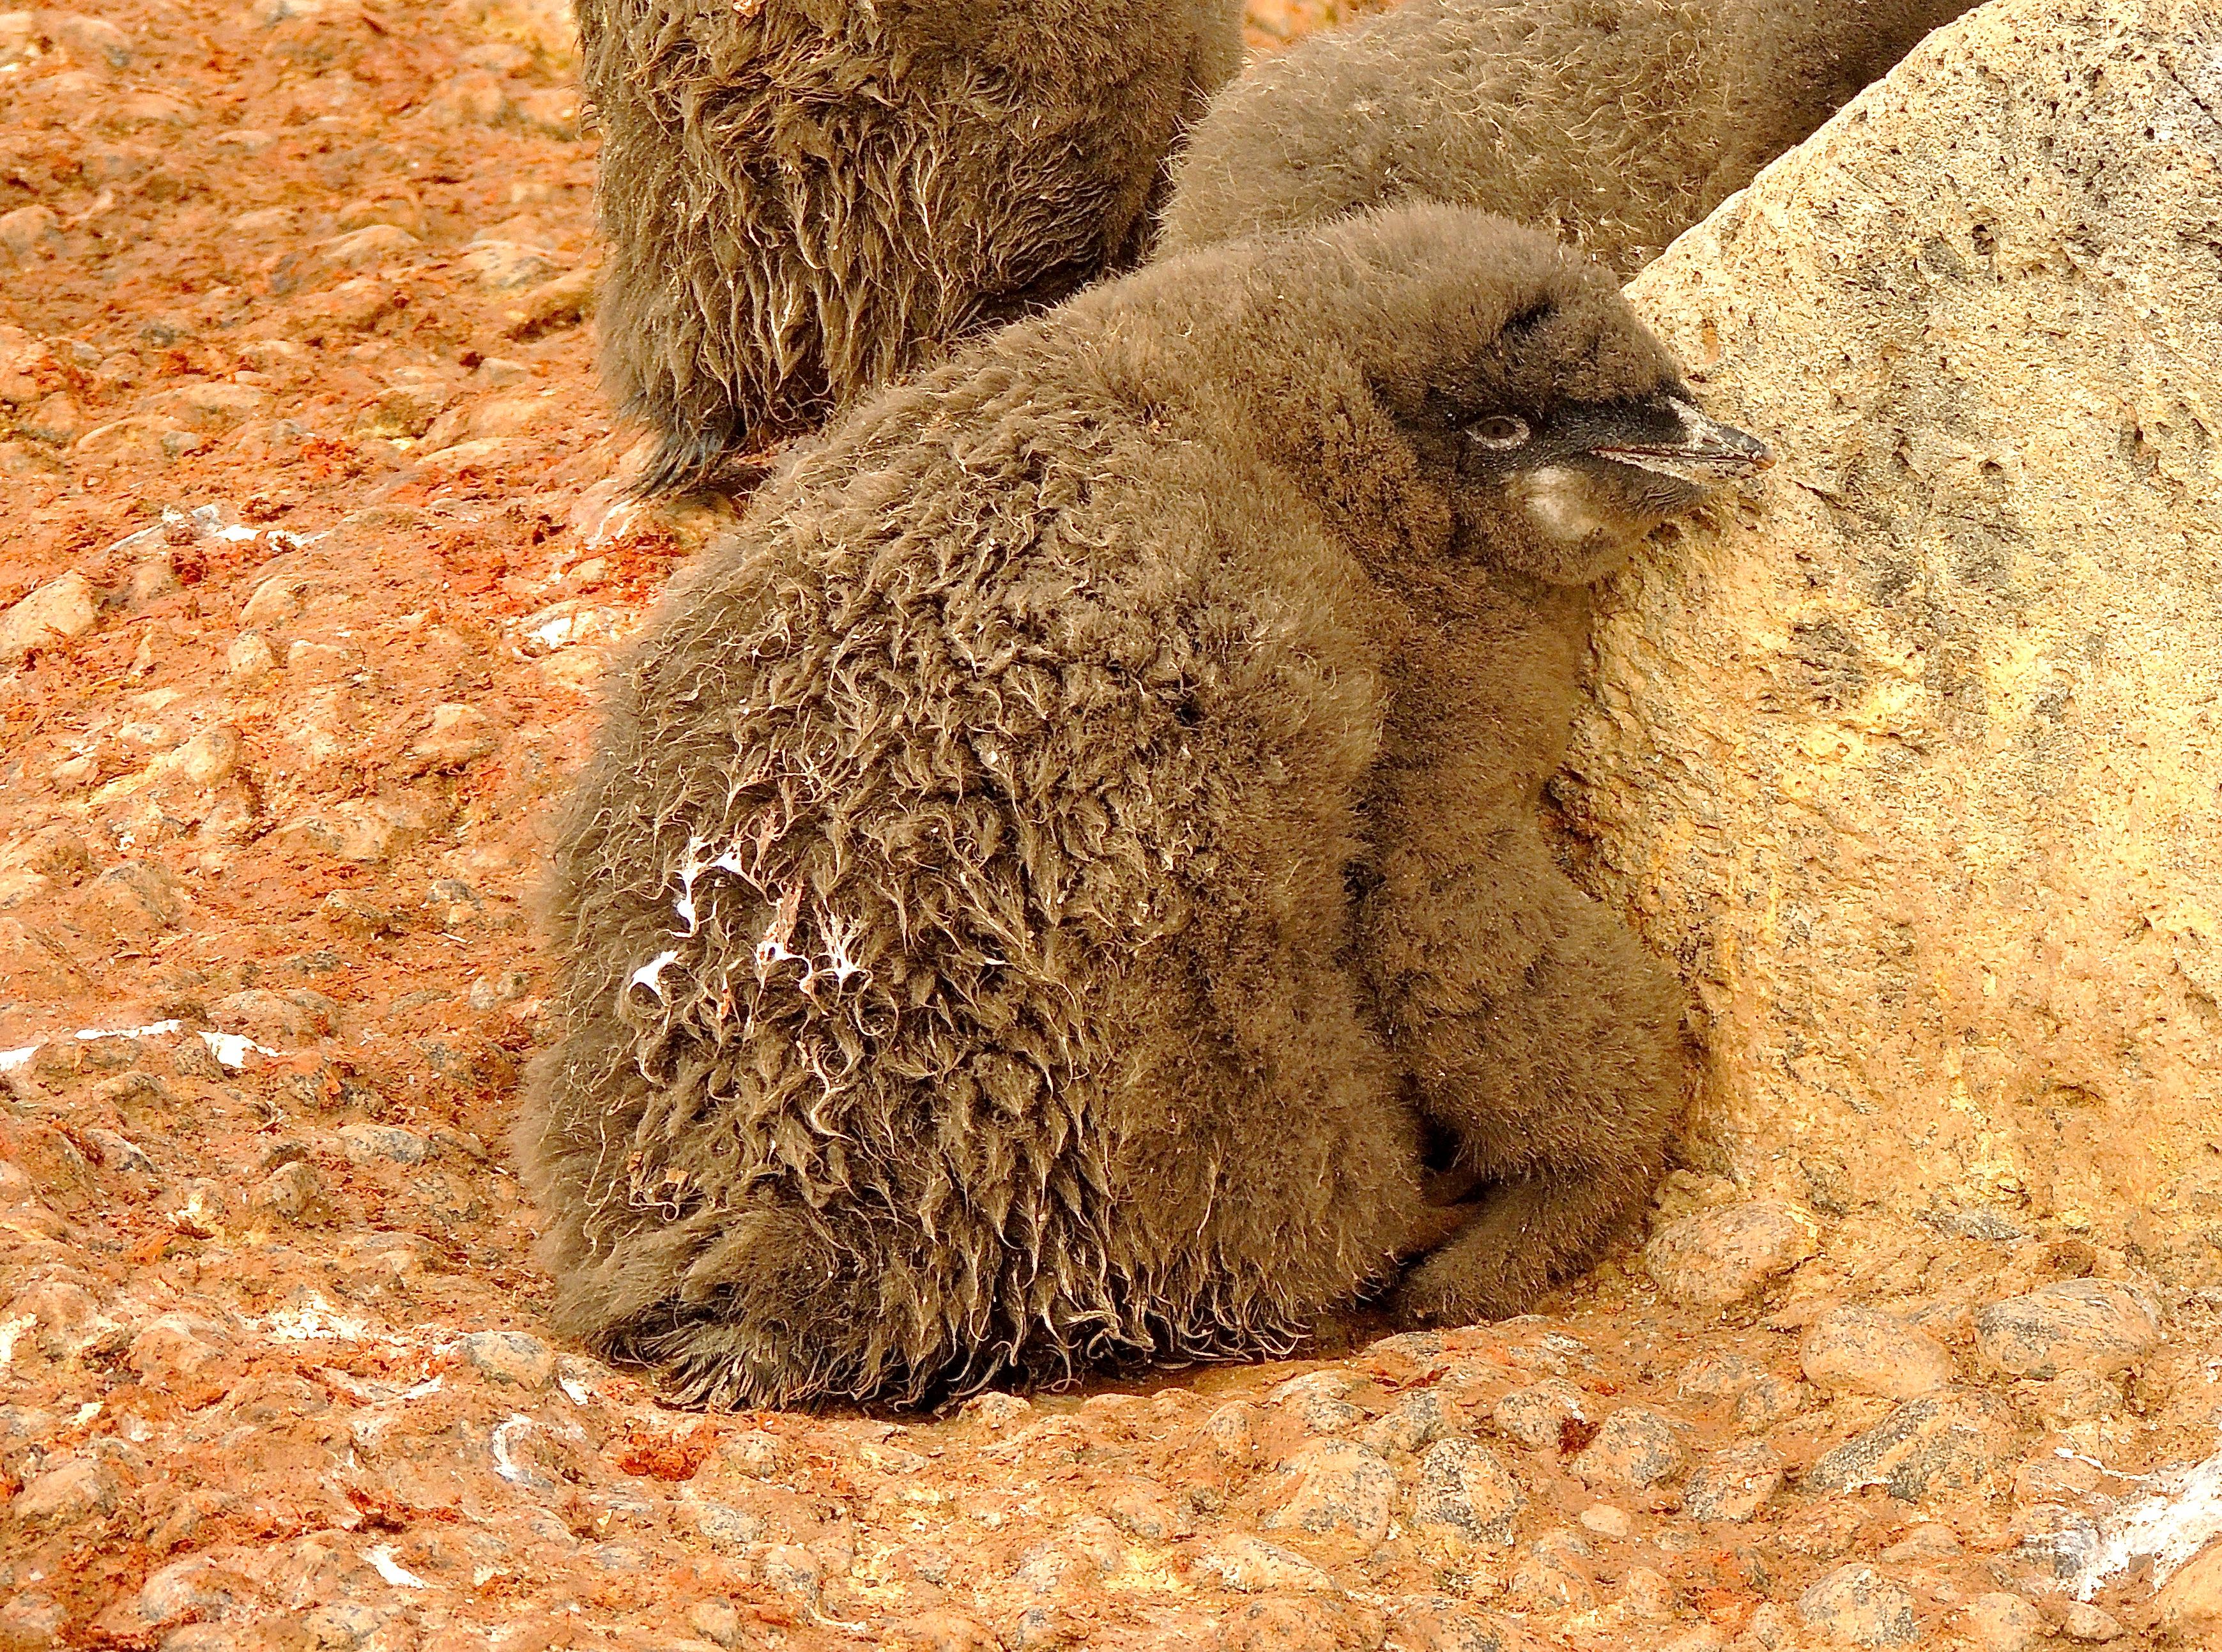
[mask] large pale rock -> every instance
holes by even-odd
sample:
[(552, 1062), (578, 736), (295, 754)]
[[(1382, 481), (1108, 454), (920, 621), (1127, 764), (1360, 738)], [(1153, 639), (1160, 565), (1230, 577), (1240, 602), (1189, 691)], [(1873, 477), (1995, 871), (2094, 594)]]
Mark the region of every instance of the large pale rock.
[(1993, 0), (1930, 41), (1639, 277), (1629, 296), (1692, 370), (1709, 410), (1773, 442), (1776, 469), (1606, 593), (1595, 694), (1556, 791), (1583, 873), (1685, 968), (1710, 1017), (1710, 1068), (1693, 1146), (1756, 1188), (1837, 1209), (1864, 1201), (1922, 1211), (2012, 1204), (2106, 1226), (2138, 1200), (2188, 1195), (2222, 1108), (2222, 11), (2207, 0)]

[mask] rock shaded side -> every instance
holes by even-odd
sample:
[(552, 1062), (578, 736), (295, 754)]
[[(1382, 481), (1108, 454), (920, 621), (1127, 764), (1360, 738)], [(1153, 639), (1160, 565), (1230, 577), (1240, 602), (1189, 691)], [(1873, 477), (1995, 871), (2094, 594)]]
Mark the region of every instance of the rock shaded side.
[(1711, 1058), (1694, 1156), (1831, 1214), (1865, 1201), (1926, 1213), (2020, 1208), (2108, 1228), (2141, 1200), (2162, 1213), (2213, 1200), (2222, 1008), (2222, 16), (2199, 0), (1997, 0), (1946, 30), (1649, 267), (1629, 289), (1640, 311), (1688, 363), (1710, 412), (1767, 436), (1782, 461), (1763, 484), (1656, 555), (1608, 595), (1593, 703), (1556, 790), (1585, 875), (1682, 966), (1709, 1013)]

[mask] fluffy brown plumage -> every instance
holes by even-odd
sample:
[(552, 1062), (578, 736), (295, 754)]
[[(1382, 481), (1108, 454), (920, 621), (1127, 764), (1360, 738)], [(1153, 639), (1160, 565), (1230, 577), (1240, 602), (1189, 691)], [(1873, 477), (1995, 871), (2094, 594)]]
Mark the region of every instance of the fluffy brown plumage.
[(1137, 253), (1167, 154), (1183, 124), (1240, 62), (1238, 0), (577, 0), (585, 85), (604, 129), (597, 199), (608, 251), (599, 309), (604, 380), (614, 400), (663, 438), (641, 486), (651, 493), (696, 485), (724, 455), (804, 428), (930, 356), (965, 330), (1050, 304)]
[[(559, 829), (552, 929), (566, 1031), (536, 1067), (517, 1149), (547, 1228), (562, 1326), (700, 1402), (766, 1405), (833, 1396), (913, 1401), (1093, 1362), (1271, 1351), (1452, 1227), (1473, 1224), (1405, 1286), (1416, 1316), (1503, 1310), (1586, 1258), (1648, 1185), (1681, 1084), (1678, 989), (1539, 855), (1534, 798), (1565, 737), (1579, 590), (1703, 489), (1659, 468), (1748, 463), (1750, 443), (1675, 409), (1678, 374), (1604, 277), (1541, 237), (1468, 210), (1423, 207), (1159, 264), (1001, 332), (849, 417), (756, 496), (737, 532), (683, 574), (612, 682), (606, 727)], [(1424, 1204), (1416, 1100), (1469, 1143), (1468, 1163), (1506, 1185), (1472, 1210)]]
[(1260, 230), (1292, 227), (1402, 199), (1437, 198), (1505, 215), (1579, 246), (1625, 276), (1890, 69), (1926, 33), (1966, 11), (1974, 0), (1406, 0), (1389, 12), (1307, 39), (1221, 93), (1190, 135), (1164, 215), (1159, 249), (1168, 254)]

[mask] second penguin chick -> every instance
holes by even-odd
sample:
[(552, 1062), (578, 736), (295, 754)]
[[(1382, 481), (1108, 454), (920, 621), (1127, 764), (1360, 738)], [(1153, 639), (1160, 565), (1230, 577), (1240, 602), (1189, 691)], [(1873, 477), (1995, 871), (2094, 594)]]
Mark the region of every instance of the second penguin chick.
[[(615, 676), (598, 749), (558, 828), (553, 930), (564, 1032), (536, 1066), (517, 1148), (546, 1228), (561, 1325), (606, 1354), (651, 1365), (681, 1398), (727, 1405), (938, 1398), (1011, 1374), (1055, 1379), (1087, 1363), (1270, 1353), (1454, 1225), (1463, 1228), (1405, 1286), (1415, 1318), (1508, 1313), (1583, 1262), (1648, 1194), (1686, 1073), (1676, 983), (1535, 851), (1535, 792), (1564, 740), (1588, 582), (1762, 450), (1695, 411), (1677, 369), (1604, 275), (1541, 236), (1466, 210), (1400, 210), (1160, 263), (997, 334), (846, 418), (755, 497), (734, 535), (688, 568)], [(1423, 1203), (1420, 1109), (1438, 1117), (1497, 1189), (1470, 1210)]]
[(1968, 10), (1974, 0), (1407, 0), (1383, 15), (1308, 38), (1224, 91), (1190, 136), (1164, 214), (1158, 250), (1168, 254), (1249, 233), (1325, 222), (1349, 210), (1415, 198), (1454, 202), (1505, 215), (1579, 246), (1626, 277), (1892, 66), (1929, 32)]
[(577, 0), (585, 86), (603, 129), (597, 203), (608, 250), (598, 313), (605, 383), (625, 415), (644, 421), (662, 437), (640, 490), (662, 493), (701, 484), (725, 455), (817, 424), (838, 407), (926, 360), (964, 331), (1045, 305), (1138, 254), (1167, 155), (1184, 125), (1240, 62), (1240, 0)]

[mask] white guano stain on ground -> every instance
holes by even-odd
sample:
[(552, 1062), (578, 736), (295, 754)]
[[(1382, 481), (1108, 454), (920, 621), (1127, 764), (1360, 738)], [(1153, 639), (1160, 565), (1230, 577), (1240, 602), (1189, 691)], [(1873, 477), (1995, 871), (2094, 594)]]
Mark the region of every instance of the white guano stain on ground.
[(530, 1484), (531, 1476), (528, 1471), (516, 1462), (510, 1454), (509, 1442), (516, 1433), (531, 1426), (531, 1419), (521, 1413), (515, 1413), (494, 1429), (491, 1436), (490, 1444), (497, 1475), (506, 1482), (520, 1485)]
[(342, 1314), (319, 1295), (311, 1293), (306, 1302), (286, 1306), (269, 1315), (262, 1322), (262, 1330), (271, 1338), (283, 1341), (331, 1341), (347, 1342), (361, 1341), (373, 1335), (368, 1322)]
[(2107, 1580), (2126, 1570), (2133, 1562), (2150, 1556), (2153, 1586), (2156, 1589), (2222, 1532), (2222, 1450), (2199, 1464), (2146, 1477), (2154, 1489), (2139, 1498), (2117, 1504), (2085, 1538), (2088, 1546), (2072, 1580), (2075, 1599), (2088, 1602)]
[[(198, 1034), (223, 1066), (235, 1070), (243, 1066), (248, 1052), (275, 1058), (279, 1052), (241, 1034), (200, 1030)], [(139, 1039), (166, 1036), (183, 1031), (180, 1021), (169, 1020), (135, 1027), (108, 1029), (96, 1028), (78, 1029), (67, 1035), (78, 1041), (88, 1042), (114, 1039)], [(28, 1065), (48, 1040), (0, 1052), (0, 1073)]]
[(241, 1034), (203, 1031), (198, 1034), (222, 1066), (235, 1069), (244, 1066), (247, 1055), (251, 1052), (270, 1057), (276, 1057), (279, 1052)]
[[(69, 1035), (78, 1041), (87, 1042), (112, 1039), (137, 1039), (167, 1035), (179, 1031), (182, 1024), (174, 1019), (135, 1027), (112, 1029), (87, 1028), (76, 1030)], [(0, 1052), (0, 1073), (28, 1065), (47, 1040), (17, 1048)]]
[(72, 1034), (78, 1041), (91, 1041), (114, 1038), (135, 1039), (167, 1035), (179, 1031), (183, 1023), (176, 1020), (168, 1020), (136, 1027), (119, 1029), (79, 1029)]
[(394, 1560), (391, 1545), (380, 1544), (367, 1550), (366, 1557), (384, 1581), (393, 1586), (422, 1589), (428, 1586), (424, 1580), (400, 1565)]
[(0, 1321), (0, 1370), (5, 1370), (12, 1362), (16, 1344), (24, 1333), (35, 1329), (38, 1322), (35, 1315), (27, 1315)]

